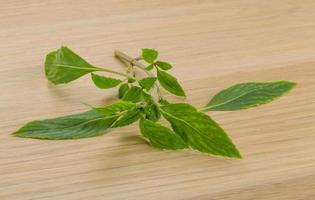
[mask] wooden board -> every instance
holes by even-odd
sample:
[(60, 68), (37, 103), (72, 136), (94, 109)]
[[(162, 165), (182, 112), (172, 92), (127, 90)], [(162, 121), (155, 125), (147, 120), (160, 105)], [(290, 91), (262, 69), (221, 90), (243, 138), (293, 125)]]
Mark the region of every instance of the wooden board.
[[(0, 200), (53, 200), (57, 199), (130, 200), (190, 200), (229, 199), (233, 200), (272, 199), (278, 200), (315, 199), (315, 27), (315, 0), (290, 0), (268, 1), (251, 0), (196, 1), (188, 0), (148, 1), (114, 0), (100, 1), (66, 0), (46, 1), (30, 0), (20, 1), (16, 0), (8, 1), (0, 0), (0, 133)], [(136, 57), (142, 47), (151, 47), (160, 50), (162, 58), (171, 62), (175, 66), (172, 71), (179, 79), (187, 91), (187, 101), (197, 106), (202, 106), (218, 91), (235, 83), (251, 81), (290, 80), (297, 82), (298, 86), (288, 95), (270, 104), (257, 108), (236, 112), (214, 112), (208, 113), (225, 128), (244, 156), (244, 160), (230, 160), (211, 157), (188, 151), (161, 151), (150, 147), (138, 137), (138, 125), (114, 130), (102, 137), (68, 141), (50, 141), (16, 138), (8, 135), (28, 121), (74, 113), (87, 110), (82, 103), (99, 104), (112, 102), (115, 98), (115, 90), (100, 90), (94, 87), (87, 76), (68, 85), (56, 86), (48, 84), (43, 72), (43, 62), (47, 53), (63, 45), (69, 46), (93, 64), (121, 70), (122, 66), (113, 57), (113, 50), (118, 49)]]

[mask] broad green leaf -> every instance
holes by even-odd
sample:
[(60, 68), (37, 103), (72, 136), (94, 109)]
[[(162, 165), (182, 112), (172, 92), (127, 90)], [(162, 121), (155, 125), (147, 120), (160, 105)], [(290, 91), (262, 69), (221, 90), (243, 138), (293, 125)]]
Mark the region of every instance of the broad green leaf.
[(125, 83), (123, 84), (119, 87), (119, 91), (118, 96), (121, 100), (125, 94), (130, 88), (128, 84), (129, 83)]
[(45, 73), (48, 80), (55, 84), (58, 84), (67, 83), (76, 79), (88, 73), (96, 71), (100, 71), (100, 69), (91, 65), (83, 59), (78, 55), (66, 47), (61, 47), (61, 48), (48, 54), (46, 58), (45, 65)]
[(58, 140), (65, 139), (76, 139), (81, 138), (92, 137), (101, 135), (105, 134), (105, 130), (109, 128), (116, 120), (119, 117), (115, 115), (109, 115), (105, 116), (93, 110), (86, 112), (57, 118), (35, 121), (28, 123), (18, 130), (12, 134), (19, 137), (42, 139)]
[(148, 65), (145, 69), (147, 71), (149, 71), (153, 69), (154, 67), (154, 63), (152, 63)]
[(111, 127), (120, 127), (128, 125), (136, 121), (140, 118), (140, 113), (138, 109), (136, 108), (132, 108), (134, 109), (129, 110), (123, 114), (115, 121)]
[(264, 83), (256, 82), (252, 82), (237, 84), (220, 92), (212, 98), (210, 102), (207, 104), (203, 110), (231, 111), (235, 110), (244, 109), (264, 104), (268, 103), (285, 94), (293, 88), (296, 84), (292, 82), (284, 81), (276, 81), (274, 82), (268, 82)]
[(156, 77), (148, 77), (141, 79), (139, 82), (140, 86), (144, 88), (145, 90), (149, 91), (153, 86), (156, 80)]
[(119, 101), (112, 103), (113, 104), (98, 107), (94, 107), (95, 110), (104, 115), (110, 115), (119, 114), (126, 111), (131, 110), (135, 108), (136, 108), (136, 104), (132, 102), (128, 101), (119, 100)]
[(161, 69), (166, 70), (168, 70), (172, 68), (172, 65), (166, 62), (162, 61), (156, 61), (155, 64), (157, 66)]
[(92, 72), (91, 77), (94, 83), (98, 88), (105, 89), (116, 87), (118, 85), (122, 82), (121, 80), (113, 78), (102, 76), (101, 76), (93, 73)]
[(145, 48), (143, 49), (142, 50), (142, 56), (145, 61), (149, 63), (153, 63), (156, 59), (158, 56), (158, 52), (156, 50), (152, 49)]
[(185, 96), (185, 92), (184, 91), (178, 82), (177, 79), (168, 73), (164, 71), (158, 70), (157, 73), (157, 77), (162, 87), (171, 93), (178, 96)]
[(141, 88), (137, 86), (134, 86), (130, 88), (125, 94), (122, 99), (123, 100), (125, 101), (138, 102), (142, 99), (143, 95), (143, 93), (142, 88)]
[(154, 147), (162, 149), (172, 149), (170, 150), (183, 149), (187, 147), (187, 146), (183, 139), (178, 135), (175, 133), (170, 129), (159, 124), (143, 118), (141, 118), (139, 124), (142, 135), (149, 140), (150, 144)]
[(175, 132), (181, 136), (191, 148), (205, 153), (222, 156), (229, 157), (242, 158), (239, 152), (228, 136), (222, 128), (214, 121), (207, 115), (201, 112), (198, 112), (195, 108), (188, 104), (180, 103), (175, 104), (170, 104), (162, 107), (162, 114), (171, 124)]

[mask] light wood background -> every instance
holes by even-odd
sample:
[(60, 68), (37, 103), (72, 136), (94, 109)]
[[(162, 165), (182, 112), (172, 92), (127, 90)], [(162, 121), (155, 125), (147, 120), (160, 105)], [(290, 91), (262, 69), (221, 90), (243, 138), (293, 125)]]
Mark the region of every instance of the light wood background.
[[(60, 0), (50, 1), (28, 0), (0, 1), (0, 200), (61, 200), (87, 199), (100, 200), (219, 200), (223, 199), (234, 200), (260, 199), (307, 200), (315, 199), (315, 17), (315, 0), (284, 0), (272, 1), (250, 0), (197, 0), (138, 1), (132, 0)], [(123, 68), (113, 57), (113, 50), (118, 49), (136, 57), (142, 47), (160, 49), (162, 59), (170, 61), (175, 66), (172, 71), (181, 81), (188, 94), (187, 101), (197, 106), (203, 105), (218, 91), (235, 83), (250, 81), (289, 80), (297, 82), (298, 86), (288, 95), (268, 105), (238, 112), (214, 112), (208, 113), (225, 128), (244, 156), (244, 160), (230, 160), (211, 157), (188, 151), (162, 151), (150, 147), (138, 137), (137, 125), (114, 130), (102, 137), (68, 141), (47, 141), (10, 137), (10, 133), (28, 121), (74, 113), (86, 110), (82, 102), (93, 104), (110, 103), (115, 97), (116, 90), (99, 90), (93, 86), (88, 76), (67, 85), (53, 86), (47, 83), (43, 71), (43, 62), (47, 53), (63, 45), (67, 45), (93, 64), (118, 69)]]

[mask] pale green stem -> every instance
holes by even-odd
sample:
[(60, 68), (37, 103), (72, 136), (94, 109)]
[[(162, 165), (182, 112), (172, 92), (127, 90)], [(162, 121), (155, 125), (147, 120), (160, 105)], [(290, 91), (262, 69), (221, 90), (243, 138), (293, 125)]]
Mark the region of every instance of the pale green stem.
[(136, 80), (135, 78), (127, 74), (112, 70), (103, 68), (97, 67), (98, 71), (101, 71), (110, 73), (126, 77), (127, 78), (133, 79)]
[(201, 108), (197, 109), (202, 112), (208, 111), (213, 107), (203, 107)]
[(129, 76), (135, 77), (134, 67), (133, 69), (134, 66), (129, 62), (124, 60), (122, 61), (126, 64), (127, 68), (128, 75), (129, 74), (131, 75)]

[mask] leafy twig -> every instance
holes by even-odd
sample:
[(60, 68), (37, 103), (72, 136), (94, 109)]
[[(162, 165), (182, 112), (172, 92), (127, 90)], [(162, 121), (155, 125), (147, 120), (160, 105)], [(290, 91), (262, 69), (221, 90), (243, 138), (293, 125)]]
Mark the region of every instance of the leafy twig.
[[(98, 136), (104, 134), (106, 129), (125, 126), (138, 121), (141, 134), (152, 146), (161, 149), (175, 150), (180, 149), (193, 149), (207, 154), (235, 158), (241, 158), (241, 154), (226, 133), (205, 111), (231, 111), (249, 108), (267, 103), (285, 94), (294, 87), (295, 83), (283, 81), (266, 82), (262, 83), (252, 82), (237, 84), (218, 93), (202, 108), (198, 110), (191, 105), (183, 103), (171, 103), (164, 99), (160, 90), (159, 85), (172, 94), (179, 96), (185, 96), (185, 92), (176, 78), (167, 72), (173, 67), (168, 62), (157, 60), (159, 53), (153, 49), (142, 49), (142, 54), (134, 59), (119, 51), (115, 51), (115, 56), (127, 65), (127, 73), (119, 72), (109, 69), (97, 67), (90, 64), (67, 47), (63, 47), (48, 54), (45, 63), (45, 71), (47, 79), (55, 84), (67, 83), (89, 73), (95, 85), (102, 90), (119, 86), (119, 100), (113, 104), (94, 107), (90, 111), (73, 115), (51, 119), (35, 121), (28, 123), (12, 134), (19, 137), (56, 140), (63, 139), (74, 139)], [(125, 77), (124, 79), (120, 79), (94, 74), (99, 71), (107, 72)], [(143, 78), (134, 73), (134, 66), (144, 71), (148, 77)], [(170, 124), (170, 126), (161, 125), (158, 121), (163, 116)], [(152, 92), (157, 90), (157, 100)], [(147, 66), (138, 61), (146, 62)]]

